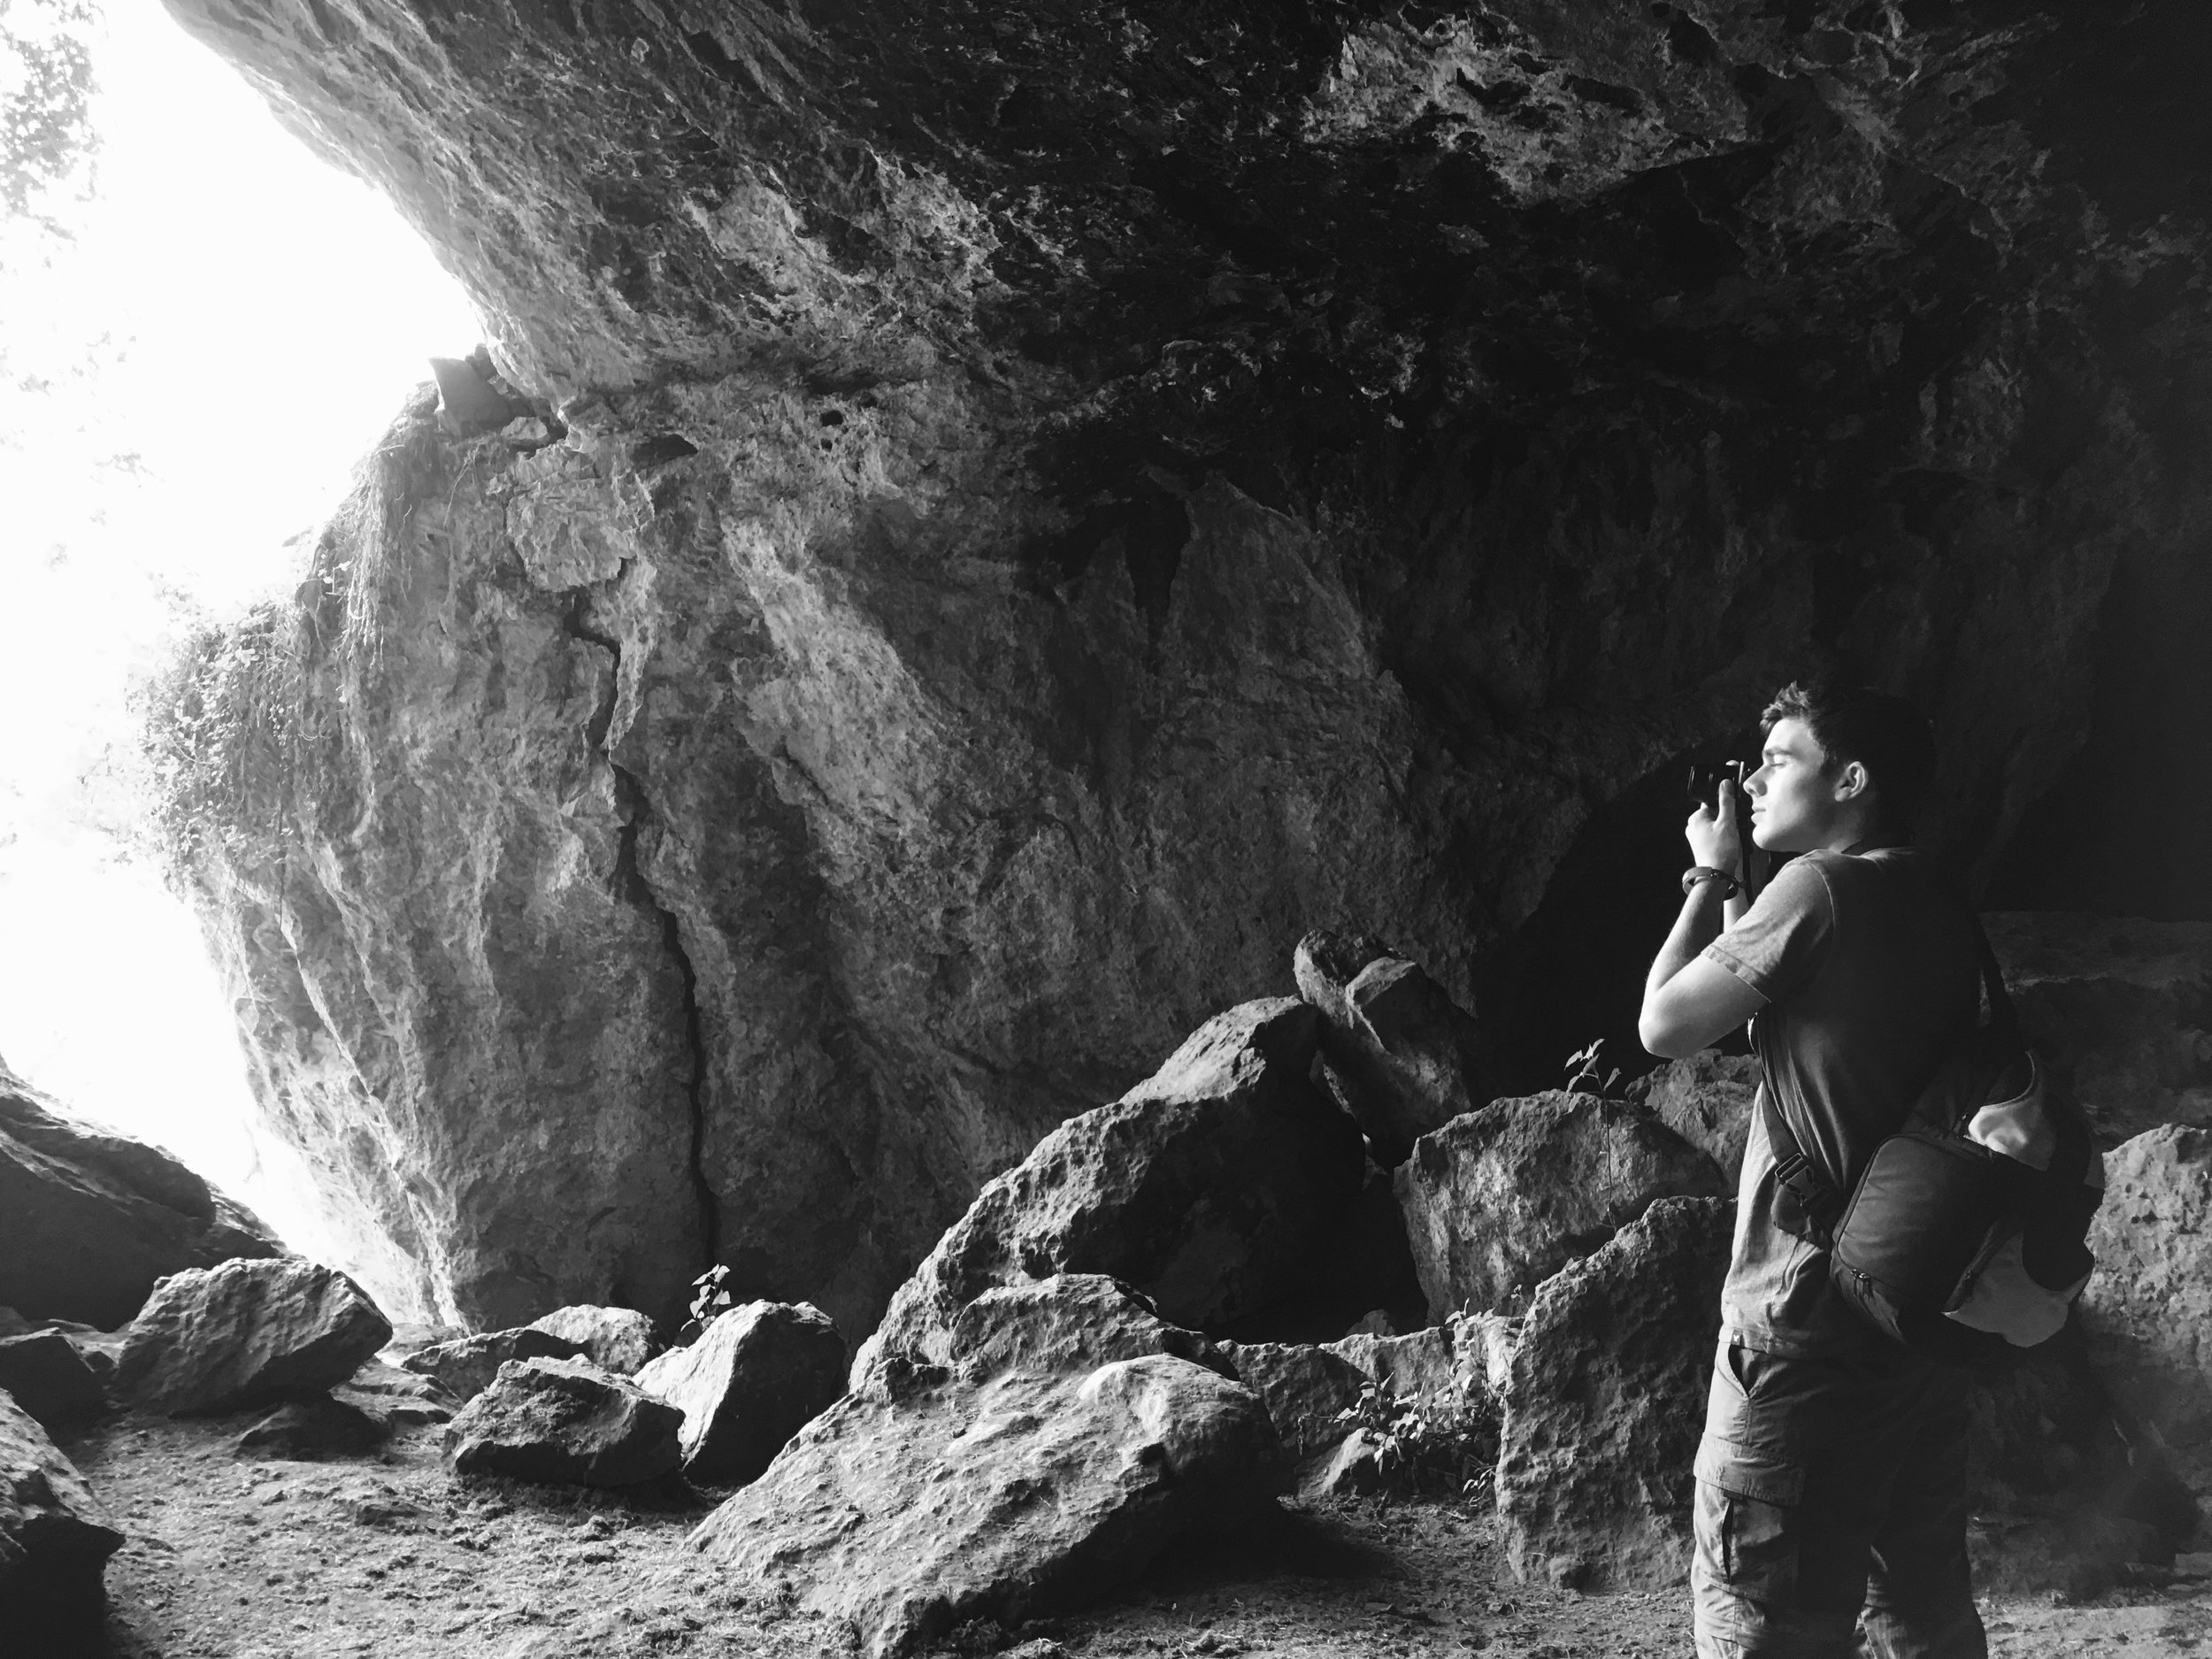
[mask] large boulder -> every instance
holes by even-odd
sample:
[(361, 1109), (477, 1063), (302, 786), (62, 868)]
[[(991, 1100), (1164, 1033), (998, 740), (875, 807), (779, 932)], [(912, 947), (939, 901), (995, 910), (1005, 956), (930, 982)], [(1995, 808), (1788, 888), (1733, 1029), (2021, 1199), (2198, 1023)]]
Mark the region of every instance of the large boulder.
[(1486, 1310), (1528, 1291), (1566, 1263), (1597, 1248), (1663, 1196), (1722, 1196), (1726, 1187), (1714, 1161), (1636, 1105), (1586, 1094), (1555, 1091), (1531, 1097), (1499, 1101), (1422, 1138), (1395, 1180), (1420, 1280), (1434, 1319), (1456, 1310)]
[(2104, 1156), (2106, 1193), (2086, 1240), (2098, 1263), (2079, 1303), (2092, 1363), (2116, 1401), (2173, 1441), (2197, 1441), (2212, 1432), (2212, 1129), (2169, 1125), (2146, 1132)]
[(577, 1304), (561, 1308), (531, 1322), (529, 1328), (577, 1345), (595, 1364), (620, 1375), (633, 1375), (664, 1348), (655, 1320), (643, 1311), (626, 1307)]
[(702, 1482), (736, 1483), (755, 1479), (791, 1436), (844, 1393), (847, 1355), (844, 1342), (829, 1317), (810, 1305), (756, 1302), (725, 1311), (709, 1324), (696, 1342), (652, 1359), (635, 1374), (638, 1386), (679, 1407), (684, 1415), (680, 1440), (687, 1475)]
[(1370, 939), (1348, 940), (1318, 930), (1301, 940), (1294, 956), (1294, 975), (1302, 996), (1322, 1013), (1321, 1052), (1330, 1088), (1363, 1130), (1376, 1161), (1387, 1170), (1402, 1163), (1418, 1137), (1487, 1103), (1494, 1094), (1475, 1021), (1419, 964), (1391, 954)]
[(73, 1343), (59, 1331), (50, 1330), (0, 1339), (0, 1389), (51, 1433), (83, 1427), (104, 1412), (110, 1404), (103, 1383)]
[(724, 1566), (726, 1584), (757, 1594), (788, 1592), (804, 1609), (851, 1624), (870, 1655), (901, 1654), (971, 1619), (995, 1619), (1005, 1625), (1073, 1608), (1130, 1579), (1177, 1540), (1217, 1534), (1254, 1518), (1285, 1483), (1284, 1455), (1256, 1397), (1232, 1379), (1172, 1350), (1199, 1344), (1108, 1280), (1075, 1275), (985, 1293), (971, 1304), (943, 1366), (887, 1365), (867, 1389), (848, 1395), (799, 1432), (762, 1477), (714, 1511), (692, 1540)]
[(1171, 1322), (1205, 1329), (1262, 1313), (1304, 1283), (1320, 1230), (1358, 1195), (1365, 1163), (1358, 1128), (1310, 1082), (1318, 1014), (1293, 998), (1248, 1002), (1210, 1019), (1149, 1079), (1113, 1104), (1075, 1117), (1043, 1139), (1021, 1164), (989, 1183), (895, 1296), (880, 1326), (855, 1358), (856, 1389), (888, 1355), (942, 1364), (959, 1312), (986, 1290), (1065, 1273), (1107, 1274), (1134, 1286)]
[(681, 1410), (586, 1359), (527, 1359), (504, 1363), (489, 1387), (478, 1394), (445, 1428), (443, 1456), (455, 1473), (497, 1474), (533, 1482), (611, 1487), (634, 1485), (674, 1472), (680, 1463)]
[(85, 1617), (96, 1612), (102, 1601), (104, 1563), (125, 1541), (74, 1465), (62, 1454), (38, 1423), (4, 1394), (0, 1394), (0, 1647), (32, 1635), (32, 1628), (51, 1618)]
[(2162, 1123), (2212, 1123), (2212, 924), (2151, 922), (2136, 918), (2073, 912), (1998, 912), (1983, 918), (2027, 1033), (2063, 1087), (2070, 1087), (2110, 1147)]
[(1669, 1128), (1714, 1160), (1732, 1192), (1737, 1184), (1761, 1082), (1761, 1066), (1755, 1056), (1724, 1054), (1709, 1049), (1658, 1068), (1644, 1084), (1643, 1102)]
[(1532, 1302), (1508, 1366), (1495, 1487), (1509, 1563), (1521, 1578), (1588, 1588), (1677, 1586), (1689, 1567), (1694, 1462), (1718, 1332), (1719, 1295), (1732, 1243), (1733, 1202), (1707, 1198), (1663, 1198), (1599, 1251), (1545, 1282)]
[(296, 1257), (273, 1260), (237, 1260), (173, 1275), (161, 1282), (127, 1332), (112, 1381), (113, 1389), (146, 1409), (175, 1414), (222, 1412), (325, 1390), (347, 1381), (391, 1337), (391, 1325), (359, 1286), (343, 1273)]
[(71, 1118), (52, 1101), (0, 1065), (0, 1302), (33, 1318), (64, 1318), (111, 1329), (133, 1317), (159, 1278), (187, 1269), (206, 1267), (232, 1257), (273, 1257), (282, 1248), (262, 1224), (165, 1151)]
[(490, 1385), (501, 1366), (511, 1359), (589, 1357), (585, 1344), (527, 1325), (500, 1332), (479, 1333), (423, 1346), (400, 1358), (401, 1368), (435, 1380), (457, 1400), (465, 1403)]

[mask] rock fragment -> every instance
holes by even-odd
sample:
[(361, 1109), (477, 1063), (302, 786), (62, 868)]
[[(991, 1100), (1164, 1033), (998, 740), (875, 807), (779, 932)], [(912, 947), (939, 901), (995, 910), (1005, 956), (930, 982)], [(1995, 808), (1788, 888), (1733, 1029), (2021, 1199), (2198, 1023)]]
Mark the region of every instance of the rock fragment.
[(285, 1403), (248, 1428), (234, 1444), (237, 1456), (305, 1461), (363, 1455), (373, 1451), (389, 1437), (391, 1425), (351, 1404), (324, 1395)]
[(531, 1325), (503, 1331), (476, 1334), (425, 1346), (402, 1358), (402, 1368), (435, 1379), (464, 1403), (489, 1386), (503, 1363), (514, 1359), (589, 1357), (586, 1345)]
[(2170, 1442), (2194, 1442), (2212, 1432), (2212, 1130), (2170, 1124), (2139, 1135), (2105, 1156), (2106, 1194), (2085, 1241), (2098, 1262), (2079, 1303), (2091, 1363), (2116, 1400), (2137, 1418), (2153, 1425)]
[(1376, 1161), (1387, 1170), (1402, 1163), (1420, 1136), (1487, 1103), (1491, 1095), (1476, 1022), (1418, 964), (1391, 954), (1370, 939), (1346, 940), (1318, 931), (1302, 939), (1294, 959), (1300, 995), (1322, 1013), (1321, 1054), (1332, 1090), (1364, 1132)]
[(1732, 1193), (1738, 1181), (1761, 1077), (1759, 1063), (1755, 1056), (1727, 1055), (1707, 1049), (1694, 1056), (1671, 1062), (1653, 1073), (1643, 1099), (1647, 1108), (1682, 1139), (1712, 1158)]
[(1688, 1568), (1694, 1461), (1717, 1336), (1719, 1293), (1732, 1243), (1733, 1202), (1713, 1198), (1663, 1198), (1594, 1254), (1563, 1269), (1537, 1290), (1512, 1351), (1504, 1395), (1496, 1492), (1510, 1565), (1522, 1579), (1588, 1589), (1670, 1587), (1680, 1584)]
[(1148, 1079), (1115, 1103), (1073, 1118), (1045, 1137), (1019, 1165), (989, 1183), (895, 1296), (879, 1329), (862, 1348), (852, 1373), (857, 1388), (887, 1353), (941, 1365), (960, 1310), (989, 1288), (1064, 1273), (1109, 1274), (1141, 1291), (1170, 1322), (1202, 1328), (1261, 1311), (1301, 1285), (1314, 1233), (1357, 1196), (1365, 1160), (1357, 1127), (1309, 1082), (1319, 1017), (1307, 1004), (1279, 997), (1245, 1004), (1209, 1020)]
[(626, 1376), (634, 1374), (664, 1348), (652, 1317), (636, 1310), (620, 1307), (580, 1304), (564, 1307), (530, 1323), (528, 1329), (557, 1337), (577, 1345), (601, 1369)]
[(161, 1276), (236, 1257), (273, 1257), (281, 1247), (261, 1224), (165, 1151), (72, 1119), (57, 1103), (0, 1066), (0, 1301), (31, 1319), (70, 1319), (110, 1330), (131, 1319)]
[(102, 1601), (104, 1563), (124, 1542), (124, 1534), (111, 1525), (86, 1481), (35, 1419), (5, 1396), (0, 1396), (0, 1633), (17, 1639), (47, 1620), (82, 1619), (96, 1614)]
[(1589, 1094), (1555, 1091), (1534, 1096), (1499, 1101), (1422, 1138), (1395, 1179), (1413, 1254), (1432, 1319), (1457, 1310), (1486, 1310), (1528, 1291), (1570, 1262), (1597, 1248), (1662, 1196), (1722, 1196), (1724, 1184), (1714, 1162), (1639, 1107)]
[(587, 1359), (526, 1359), (503, 1363), (492, 1385), (469, 1402), (445, 1430), (444, 1460), (453, 1472), (497, 1474), (540, 1483), (568, 1483), (610, 1487), (634, 1485), (670, 1474), (680, 1464), (681, 1410), (644, 1392), (630, 1379), (608, 1371)]
[(680, 1438), (686, 1473), (701, 1481), (740, 1483), (756, 1479), (792, 1436), (844, 1393), (847, 1350), (832, 1320), (812, 1305), (757, 1302), (727, 1310), (710, 1323), (696, 1342), (652, 1359), (635, 1374), (639, 1387), (678, 1407), (684, 1413)]
[(1495, 1315), (1456, 1316), (1442, 1325), (1398, 1336), (1353, 1335), (1325, 1345), (1225, 1344), (1222, 1349), (1240, 1379), (1260, 1396), (1287, 1452), (1302, 1463), (1339, 1448), (1353, 1430), (1338, 1415), (1354, 1407), (1370, 1385), (1440, 1418), (1492, 1409), (1494, 1398), (1502, 1387), (1517, 1323)]
[[(762, 1477), (726, 1502), (693, 1534), (693, 1543), (723, 1565), (731, 1584), (761, 1594), (786, 1585), (802, 1609), (854, 1625), (868, 1655), (898, 1655), (975, 1618), (1008, 1625), (1079, 1605), (1132, 1577), (1177, 1540), (1246, 1525), (1285, 1483), (1284, 1455), (1258, 1400), (1237, 1383), (1164, 1348), (1200, 1339), (1164, 1325), (1136, 1302), (1104, 1323), (1106, 1340), (1087, 1355), (1066, 1341), (1110, 1293), (1097, 1279), (1056, 1279), (990, 1293), (974, 1304), (951, 1367), (885, 1365), (870, 1390), (848, 1395), (803, 1430)], [(991, 1356), (1011, 1362), (993, 1375)]]
[(221, 1412), (323, 1391), (343, 1383), (388, 1340), (392, 1328), (367, 1295), (346, 1274), (297, 1258), (230, 1261), (212, 1269), (180, 1272), (163, 1280), (127, 1330), (113, 1381), (114, 1389), (147, 1409), (176, 1414)]
[(0, 1339), (0, 1389), (50, 1432), (58, 1433), (82, 1427), (102, 1415), (110, 1406), (106, 1393), (97, 1375), (63, 1333), (52, 1330)]

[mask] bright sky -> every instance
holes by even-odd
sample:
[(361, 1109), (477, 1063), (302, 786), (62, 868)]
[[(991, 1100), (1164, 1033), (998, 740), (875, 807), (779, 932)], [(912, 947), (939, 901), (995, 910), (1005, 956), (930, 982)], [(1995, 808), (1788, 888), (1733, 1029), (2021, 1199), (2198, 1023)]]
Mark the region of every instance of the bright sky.
[(462, 293), (380, 196), (319, 161), (281, 130), (247, 84), (176, 27), (154, 0), (106, 0), (108, 35), (99, 55), (100, 196), (81, 222), (78, 243), (42, 269), (10, 260), (0, 275), (0, 705), (10, 716), (0, 755), (0, 1057), (77, 1113), (170, 1148), (310, 1253), (329, 1256), (296, 1164), (257, 1133), (229, 1011), (190, 915), (150, 866), (123, 858), (111, 831), (126, 811), (102, 757), (131, 743), (125, 695), (191, 606), (221, 616), (296, 582), (306, 538), (434, 355), (464, 355), (480, 336)]

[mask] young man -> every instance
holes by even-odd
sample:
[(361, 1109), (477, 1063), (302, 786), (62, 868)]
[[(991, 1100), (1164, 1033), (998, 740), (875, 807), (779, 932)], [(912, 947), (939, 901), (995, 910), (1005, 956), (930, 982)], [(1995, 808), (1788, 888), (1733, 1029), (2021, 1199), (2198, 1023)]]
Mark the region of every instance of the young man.
[[(1732, 784), (1691, 816), (1685, 906), (1647, 979), (1639, 1031), (1652, 1053), (1690, 1056), (1752, 1017), (1763, 1084), (1808, 1159), (1839, 1192), (1850, 1192), (1878, 1143), (1897, 1130), (1952, 1038), (1978, 1018), (1976, 925), (1963, 901), (1907, 842), (1907, 817), (1934, 768), (1927, 725), (1902, 701), (1858, 687), (1791, 685), (1765, 710), (1763, 763), (1745, 781), (1757, 848), (1797, 856), (1747, 904)], [(1965, 1548), (1965, 1379), (1888, 1340), (1831, 1291), (1827, 1253), (1778, 1175), (1761, 1112), (1754, 1115), (1742, 1171), (1732, 1262), (1723, 1291), (1721, 1341), (1696, 1467), (1694, 1630), (1700, 1659), (1846, 1659), (1860, 1621), (1879, 1659), (1983, 1659), (1987, 1648), (1970, 1593)]]

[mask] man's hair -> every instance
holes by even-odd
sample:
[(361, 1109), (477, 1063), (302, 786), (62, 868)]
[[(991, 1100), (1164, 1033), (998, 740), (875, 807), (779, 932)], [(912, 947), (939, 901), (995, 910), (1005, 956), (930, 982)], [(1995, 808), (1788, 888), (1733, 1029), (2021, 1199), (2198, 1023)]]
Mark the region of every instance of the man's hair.
[(1785, 718), (1801, 720), (1824, 754), (1824, 770), (1832, 772), (1855, 760), (1863, 766), (1872, 782), (1879, 820), (1884, 829), (1905, 829), (1924, 795), (1935, 769), (1935, 748), (1928, 722), (1909, 702), (1869, 687), (1820, 678), (1790, 684), (1776, 694), (1760, 718), (1763, 733)]

